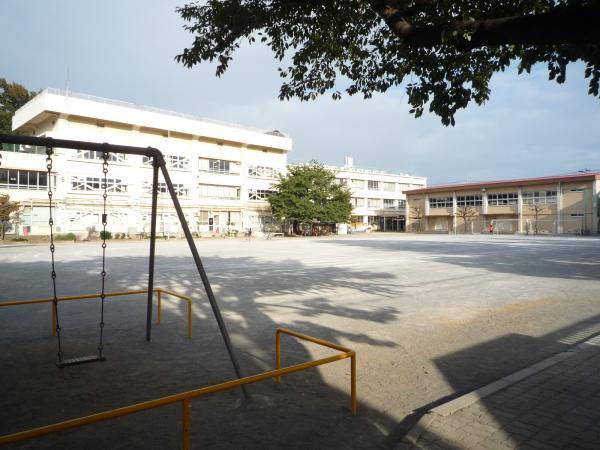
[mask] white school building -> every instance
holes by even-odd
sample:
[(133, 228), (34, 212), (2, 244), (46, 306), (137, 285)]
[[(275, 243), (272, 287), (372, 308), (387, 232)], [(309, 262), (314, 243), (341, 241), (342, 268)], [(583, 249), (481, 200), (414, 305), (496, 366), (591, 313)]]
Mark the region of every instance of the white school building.
[(351, 231), (405, 231), (406, 217), (406, 198), (405, 191), (413, 189), (420, 189), (426, 187), (426, 178), (402, 173), (392, 173), (383, 171), (364, 169), (354, 167), (353, 158), (348, 156), (343, 167), (325, 166), (330, 170), (334, 172), (340, 183), (348, 187), (352, 192), (351, 202), (353, 206), (351, 224)]
[[(92, 96), (46, 89), (17, 111), (13, 119), (13, 129), (20, 134), (144, 147), (152, 146), (162, 151), (191, 230), (196, 233), (215, 234), (249, 230), (260, 232), (272, 219), (269, 206), (265, 196), (280, 173), (285, 173), (288, 153), (292, 147), (292, 140), (278, 130), (260, 130)], [(102, 198), (102, 155), (98, 152), (56, 148), (52, 170), (55, 208), (53, 212), (56, 233), (74, 233), (85, 237), (91, 229), (101, 230)], [(0, 193), (8, 195), (23, 206), (17, 226), (21, 235), (47, 234), (49, 230), (46, 160), (45, 148), (38, 148), (3, 144), (0, 170)], [(149, 234), (152, 170), (147, 157), (115, 154), (110, 157), (107, 179), (108, 197), (108, 231), (131, 235)], [(160, 234), (175, 235), (180, 234), (180, 227), (164, 182), (160, 182), (159, 190), (157, 229)]]

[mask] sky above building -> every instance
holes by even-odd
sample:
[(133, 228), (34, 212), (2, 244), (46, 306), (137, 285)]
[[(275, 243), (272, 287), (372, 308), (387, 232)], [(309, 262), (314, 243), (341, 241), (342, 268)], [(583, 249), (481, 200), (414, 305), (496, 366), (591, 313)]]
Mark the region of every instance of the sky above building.
[(293, 137), (293, 149), (289, 156), (289, 162), (304, 162), (314, 159), (327, 164), (343, 165), (345, 155), (353, 155), (355, 167), (407, 173), (427, 177), (430, 184), (564, 174), (586, 169), (600, 170), (600, 99), (589, 97), (582, 64), (570, 65), (566, 84), (560, 85), (548, 81), (545, 67), (536, 67), (531, 74), (518, 75), (514, 69), (496, 75), (491, 82), (491, 98), (482, 108), (474, 105), (456, 114), (456, 127), (444, 127), (437, 116), (426, 114), (418, 120), (409, 115), (403, 88), (394, 89), (368, 100), (355, 96), (336, 101), (324, 97), (313, 102), (283, 101), (277, 99), (280, 83), (275, 60), (268, 48), (260, 45), (241, 47), (227, 73), (220, 78), (214, 76), (214, 65), (207, 63), (189, 70), (174, 61), (174, 57), (191, 44), (193, 36), (183, 29), (183, 21), (174, 10), (186, 0), (105, 0), (101, 2), (74, 0), (3, 0), (0, 21), (3, 37), (0, 43), (1, 77), (23, 84), (30, 89), (53, 87), (177, 111), (265, 129), (279, 129)]

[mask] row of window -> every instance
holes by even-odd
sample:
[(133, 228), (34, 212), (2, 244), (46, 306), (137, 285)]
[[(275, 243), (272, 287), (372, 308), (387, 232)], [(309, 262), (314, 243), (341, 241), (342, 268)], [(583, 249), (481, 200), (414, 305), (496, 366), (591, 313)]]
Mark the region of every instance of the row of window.
[[(199, 171), (204, 172), (232, 175), (240, 175), (241, 162), (236, 161), (208, 158), (199, 158)], [(261, 166), (248, 166), (248, 176), (276, 179), (281, 172), (273, 167)], [(170, 169), (189, 170), (190, 166), (190, 157), (179, 155), (164, 155), (165, 161)], [(77, 150), (75, 156), (77, 159), (92, 160), (103, 160), (103, 152), (87, 150)], [(125, 162), (127, 157), (126, 155), (118, 153), (109, 153), (109, 161), (116, 162)], [(152, 162), (152, 158), (147, 156), (143, 156), (143, 165), (147, 166), (151, 166)]]
[[(367, 198), (367, 204), (368, 208), (381, 208), (383, 203), (383, 208), (388, 209), (405, 208), (405, 200), (387, 199), (377, 199)], [(365, 199), (363, 198), (351, 197), (351, 204), (353, 208), (364, 207), (365, 205)]]
[[(556, 191), (535, 191), (533, 192), (523, 192), (522, 196), (524, 204), (554, 204), (557, 200)], [(496, 193), (494, 194), (488, 194), (488, 206), (509, 206), (518, 204), (518, 193)], [(478, 207), (482, 206), (482, 195), (470, 195), (468, 196), (457, 196), (456, 201), (457, 207), (473, 206)], [(429, 198), (429, 204), (430, 208), (451, 208), (453, 205), (453, 197), (441, 197), (439, 198)]]
[[(104, 152), (99, 151), (87, 150), (76, 150), (75, 156), (77, 159), (92, 160), (104, 160)], [(127, 155), (120, 153), (108, 153), (108, 160), (112, 162), (117, 162), (121, 163), (126, 161)]]
[(262, 201), (267, 200), (269, 195), (271, 195), (275, 193), (275, 191), (269, 190), (263, 190), (259, 189), (257, 190), (253, 189), (249, 189), (248, 192), (248, 200), (258, 201)]
[[(392, 182), (382, 182), (374, 180), (367, 180), (366, 182), (367, 190), (379, 191), (382, 190), (388, 192), (397, 192), (395, 191), (403, 192), (403, 191), (421, 187), (420, 185), (411, 186), (410, 184), (399, 184)], [(339, 178), (339, 183), (345, 186), (349, 186), (356, 189), (365, 189), (365, 180), (355, 179), (351, 179)]]
[[(84, 191), (88, 192), (93, 191), (104, 190), (105, 188), (104, 178), (96, 177), (86, 177), (76, 176), (71, 178), (71, 188), (75, 191)], [(106, 188), (107, 192), (116, 193), (126, 193), (128, 187), (124, 180), (115, 178), (106, 178)]]
[(20, 153), (37, 154), (41, 154), (46, 155), (46, 147), (27, 145), (12, 144), (2, 143), (0, 146), (0, 150), (4, 151)]
[(269, 178), (273, 179), (277, 179), (281, 173), (281, 171), (277, 169), (272, 167), (262, 166), (248, 166), (248, 175), (252, 177)]
[(9, 189), (45, 190), (47, 187), (48, 176), (47, 172), (22, 170), (10, 169), (0, 169), (0, 188)]
[[(188, 170), (190, 166), (190, 161), (189, 157), (185, 156), (175, 155), (164, 155), (165, 162), (169, 168), (174, 169)], [(153, 157), (143, 156), (143, 165), (150, 167), (152, 165)]]
[[(173, 187), (177, 196), (189, 196), (189, 189), (183, 184), (177, 183), (173, 183)], [(157, 188), (159, 194), (168, 194), (168, 188), (166, 182), (159, 182)], [(149, 182), (144, 182), (143, 187), (145, 193), (151, 195), (152, 193), (152, 184)]]

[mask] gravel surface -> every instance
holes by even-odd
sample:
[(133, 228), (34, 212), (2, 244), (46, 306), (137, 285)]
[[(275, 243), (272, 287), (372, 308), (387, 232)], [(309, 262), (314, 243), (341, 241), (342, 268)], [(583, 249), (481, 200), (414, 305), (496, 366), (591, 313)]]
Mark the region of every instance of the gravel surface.
[[(254, 399), (248, 406), (241, 403), (239, 390), (216, 394), (192, 402), (192, 448), (385, 448), (395, 445), (422, 411), (538, 361), (600, 331), (600, 239), (591, 238), (418, 235), (404, 234), (363, 234), (334, 238), (236, 239), (201, 239), (196, 242), (246, 375), (274, 368), (274, 332), (279, 325), (353, 348), (357, 351), (359, 414), (353, 418), (349, 412), (349, 361), (342, 361), (287, 377), (281, 386), (269, 381), (249, 386)], [(152, 343), (145, 342), (145, 297), (107, 299), (105, 337), (106, 362), (61, 369), (55, 368), (56, 341), (50, 334), (50, 304), (0, 308), (0, 384), (0, 434), (10, 433), (233, 379), (234, 374), (187, 247), (184, 241), (157, 242), (157, 285), (194, 297), (194, 338), (186, 338), (186, 312), (183, 302), (164, 300), (162, 325), (153, 327)], [(181, 444), (181, 407), (174, 405), (13, 445), (6, 448), (178, 448)], [(48, 246), (0, 246), (0, 301), (52, 296)], [(100, 292), (100, 243), (57, 244), (58, 295)], [(99, 300), (62, 303), (59, 308), (66, 357), (92, 353), (98, 342)], [(147, 284), (148, 242), (111, 241), (108, 248), (107, 290), (141, 289)], [(298, 363), (332, 353), (316, 345), (283, 338), (284, 364)]]

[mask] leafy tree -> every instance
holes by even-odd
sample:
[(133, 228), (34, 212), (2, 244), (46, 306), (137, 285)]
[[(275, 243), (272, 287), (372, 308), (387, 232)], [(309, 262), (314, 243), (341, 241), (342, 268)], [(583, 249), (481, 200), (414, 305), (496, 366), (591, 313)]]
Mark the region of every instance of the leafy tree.
[(11, 124), (12, 118), (16, 110), (18, 109), (34, 97), (38, 93), (34, 91), (29, 91), (23, 85), (16, 83), (9, 83), (5, 78), (0, 78), (0, 134), (13, 134)]
[(463, 219), (464, 227), (464, 231), (466, 234), (468, 230), (467, 228), (470, 217), (471, 218), (477, 215), (477, 211), (473, 207), (469, 206), (459, 206), (461, 207), (457, 207), (455, 215)]
[(11, 202), (9, 195), (0, 194), (0, 234), (3, 241), (5, 238), (5, 232), (10, 229), (11, 225), (11, 215), (20, 209), (20, 204), (17, 202)]
[(315, 161), (308, 164), (289, 167), (287, 176), (281, 177), (279, 181), (273, 188), (277, 191), (267, 197), (275, 219), (293, 222), (296, 233), (300, 223), (312, 225), (316, 223), (344, 223), (349, 221), (352, 209), (350, 202), (351, 194), (347, 188), (337, 183), (334, 173)]
[(176, 10), (186, 22), (185, 28), (195, 36), (192, 45), (175, 58), (189, 68), (203, 61), (217, 61), (216, 75), (223, 75), (241, 42), (260, 42), (269, 46), (280, 61), (291, 54), (291, 65), (278, 69), (283, 80), (279, 95), (280, 99), (299, 98), (306, 101), (327, 93), (337, 100), (343, 91), (350, 95), (360, 93), (366, 98), (399, 85), (408, 78), (405, 90), (415, 118), (421, 116), (425, 108), (441, 117), (443, 125), (454, 124), (454, 113), (473, 101), (480, 106), (490, 97), (489, 81), (495, 72), (504, 71), (512, 61), (518, 61), (519, 73), (530, 70), (535, 63), (547, 63), (549, 79), (564, 83), (568, 63), (579, 60), (586, 64), (585, 77), (589, 79), (589, 94), (598, 96), (600, 76), (600, 5), (598, 0), (509, 0), (505, 1), (469, 0), (444, 1), (432, 0), (209, 0), (187, 4)]

